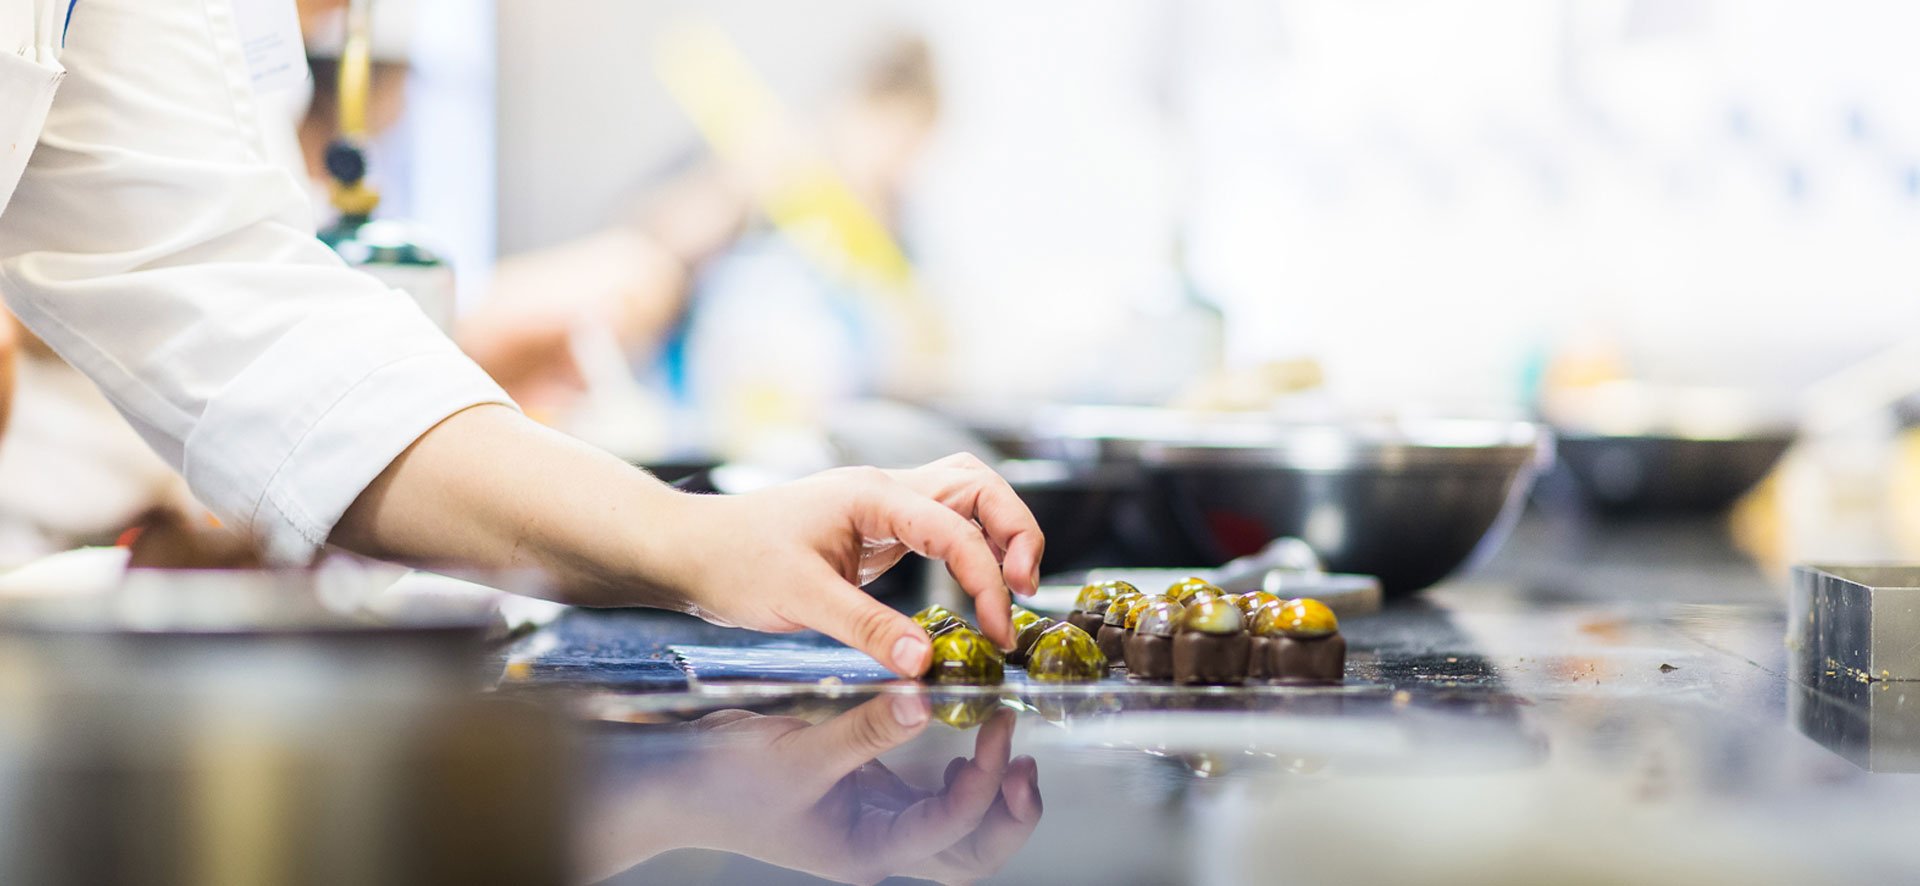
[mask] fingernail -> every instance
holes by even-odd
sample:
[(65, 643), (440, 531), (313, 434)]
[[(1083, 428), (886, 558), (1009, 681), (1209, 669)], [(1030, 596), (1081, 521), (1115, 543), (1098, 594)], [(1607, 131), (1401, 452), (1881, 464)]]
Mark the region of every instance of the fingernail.
[(926, 658), (930, 649), (928, 641), (923, 637), (908, 635), (897, 640), (892, 651), (893, 660), (897, 669), (904, 674), (917, 675), (924, 671)]
[(902, 727), (911, 728), (919, 726), (927, 720), (928, 714), (925, 703), (920, 697), (913, 695), (897, 695), (892, 701), (891, 706), (893, 715), (897, 723)]
[(1041, 574), (1039, 565), (1036, 563), (1031, 574), (1029, 587), (1031, 592), (1037, 592), (1040, 586)]

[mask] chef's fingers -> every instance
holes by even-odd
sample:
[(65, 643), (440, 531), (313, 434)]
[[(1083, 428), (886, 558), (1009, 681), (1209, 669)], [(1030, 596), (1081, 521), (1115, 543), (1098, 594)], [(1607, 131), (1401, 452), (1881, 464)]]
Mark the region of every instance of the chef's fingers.
[(1031, 511), (1004, 478), (975, 456), (961, 452), (912, 471), (896, 472), (905, 482), (938, 499), (964, 516), (978, 522), (1002, 557), (1006, 580), (1010, 587), (1023, 594), (1032, 594), (1038, 590), (1039, 567), (1044, 550), (1044, 537)]
[(983, 465), (976, 473), (970, 512), (962, 512), (977, 521), (994, 544), (1003, 551), (1003, 570), (1009, 585), (1024, 595), (1031, 595), (1038, 591), (1041, 561), (1045, 545), (1044, 537), (1031, 511), (1003, 478)]
[(824, 791), (886, 752), (911, 740), (923, 731), (929, 719), (928, 705), (924, 698), (916, 694), (884, 693), (824, 723), (791, 732), (776, 739), (775, 748), (798, 763), (795, 770), (796, 779)]
[(901, 676), (915, 679), (926, 672), (931, 652), (930, 640), (925, 631), (906, 616), (882, 604), (832, 571), (823, 569), (816, 580), (805, 584), (792, 600), (793, 610), (782, 614), (790, 621), (821, 632), (863, 652)]
[(1011, 599), (998, 562), (980, 531), (971, 521), (938, 501), (902, 484), (895, 483), (876, 486), (870, 506), (857, 517), (859, 531), (868, 538), (889, 538), (898, 540), (916, 553), (943, 561), (962, 589), (974, 599), (977, 621), (982, 633), (1004, 650), (1012, 648)]

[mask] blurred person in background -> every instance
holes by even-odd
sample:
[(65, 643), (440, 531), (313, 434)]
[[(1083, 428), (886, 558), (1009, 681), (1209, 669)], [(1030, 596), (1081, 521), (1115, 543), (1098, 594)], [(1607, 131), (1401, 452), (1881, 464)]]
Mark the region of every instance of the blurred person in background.
[[(678, 413), (645, 416), (651, 425), (708, 423), (706, 439), (648, 440), (650, 429), (632, 424), (594, 440), (623, 450), (719, 446), (738, 456), (754, 456), (756, 421), (815, 423), (819, 410), (846, 398), (889, 391), (918, 374), (897, 358), (902, 334), (883, 304), (792, 241), (815, 234), (831, 241), (834, 232), (779, 230), (762, 209), (792, 194), (798, 173), (782, 166), (793, 155), (819, 152), (851, 193), (898, 241), (898, 208), (914, 167), (938, 119), (939, 91), (927, 43), (918, 37), (898, 36), (884, 41), (834, 108), (813, 126), (768, 126), (761, 146), (748, 158), (694, 150), (630, 204), (618, 221), (586, 237), (508, 258), (498, 266), (487, 302), (460, 322), (457, 337), (464, 349), (534, 415), (576, 428), (588, 389), (610, 373), (631, 376), (637, 365)], [(582, 365), (616, 354), (614, 366)]]
[[(339, 59), (345, 42), (347, 0), (297, 0), (311, 87), (283, 93), (281, 111), (295, 121), (294, 141), (275, 144), (275, 150), (286, 152), (282, 159), (300, 171), (309, 185), (317, 217), (329, 221), (335, 214), (328, 197), (330, 178), (324, 164), (326, 147), (339, 133)], [(372, 6), (372, 54), (367, 113), (369, 130), (377, 136), (389, 131), (401, 120), (406, 108), (408, 79), (413, 69), (408, 56), (416, 26), (415, 0), (380, 0)]]
[(0, 569), (73, 548), (110, 543), (154, 509), (198, 512), (183, 479), (148, 447), (93, 384), (7, 314), (0, 311), (0, 337), (10, 358), (0, 362), (10, 383), (12, 421), (0, 421)]
[(308, 564), (328, 545), (390, 560), (545, 572), (555, 598), (581, 605), (654, 605), (760, 631), (820, 630), (868, 653), (902, 675), (923, 672), (931, 650), (924, 630), (858, 588), (911, 551), (945, 561), (963, 588), (978, 599), (981, 630), (1010, 647), (1009, 591), (1035, 592), (1043, 540), (1031, 514), (1003, 480), (976, 460), (959, 457), (907, 471), (847, 469), (739, 496), (684, 495), (607, 454), (535, 424), (404, 295), (348, 268), (317, 239), (301, 183), (271, 158), (268, 133), (280, 127), (256, 101), (298, 62), (297, 26), (270, 31), (295, 58), (260, 61), (231, 1), (165, 0), (4, 0), (0, 38), (24, 46), (0, 83), (19, 142), (0, 158), (0, 291), (19, 320), (92, 381), (216, 515), (258, 541), (267, 563)]
[[(689, 423), (718, 396), (691, 392), (687, 360), (722, 349), (717, 359), (737, 366), (752, 356), (724, 344), (740, 339), (769, 296), (761, 286), (740, 293), (736, 270), (743, 263), (771, 264), (775, 278), (787, 284), (831, 350), (848, 350), (847, 339), (876, 335), (857, 294), (837, 286), (782, 243), (755, 208), (781, 173), (771, 168), (741, 168), (702, 150), (689, 150), (684, 159), (630, 202), (624, 217), (592, 236), (509, 259), (497, 272), (490, 300), (461, 323), (459, 343), (537, 418), (574, 430), (586, 386), (575, 338), (610, 331), (624, 363), (652, 368), (671, 398), (689, 406), (678, 416), (655, 410), (615, 417), (617, 431), (594, 442), (630, 448), (640, 440), (658, 439), (663, 423)], [(107, 544), (154, 512), (200, 513), (183, 480), (147, 447), (92, 384), (30, 333), (18, 330), (24, 344), (21, 427), (0, 450), (0, 567), (75, 547)], [(840, 176), (891, 227), (912, 166), (937, 118), (938, 90), (926, 44), (915, 37), (884, 40), (820, 129)], [(305, 184), (317, 224), (332, 219), (324, 152), (337, 131), (339, 54), (344, 38), (345, 0), (299, 0), (297, 5), (312, 77), (304, 87), (262, 97), (263, 104), (295, 125), (266, 129), (269, 150)], [(375, 135), (389, 131), (404, 115), (414, 10), (410, 1), (377, 3), (368, 119)], [(861, 378), (837, 386), (839, 396), (881, 387), (878, 368), (868, 363)], [(688, 298), (703, 287), (723, 308), (698, 322)], [(788, 314), (760, 331), (782, 336), (793, 328)], [(804, 367), (782, 366), (779, 375), (804, 376)], [(735, 310), (745, 298), (755, 300), (753, 312)], [(823, 362), (813, 351), (799, 362)]]

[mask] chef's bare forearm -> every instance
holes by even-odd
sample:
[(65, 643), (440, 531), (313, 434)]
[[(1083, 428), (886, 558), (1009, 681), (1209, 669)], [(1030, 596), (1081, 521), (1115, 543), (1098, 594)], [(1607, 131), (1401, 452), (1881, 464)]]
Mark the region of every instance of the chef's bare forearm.
[(973, 599), (980, 631), (1003, 648), (1012, 648), (1009, 589), (1033, 593), (1045, 542), (1032, 515), (1005, 481), (973, 456), (957, 455), (911, 470), (842, 468), (740, 495), (691, 495), (674, 490), (613, 457), (546, 428), (503, 406), (477, 406), (461, 411), (419, 437), (356, 498), (331, 532), (330, 541), (370, 555), (421, 563), (546, 570), (554, 579), (554, 598), (581, 605), (655, 605), (698, 614), (710, 620), (768, 632), (817, 630), (873, 656), (904, 677), (924, 674), (931, 652), (928, 635), (914, 622), (863, 592), (856, 581), (908, 550), (940, 561)]
[(506, 406), (482, 405), (456, 413), (425, 434), (392, 463), (356, 500), (333, 530), (331, 543), (370, 556), (416, 563), (486, 569), (540, 568), (554, 579), (553, 597), (580, 605), (672, 604), (684, 583), (674, 572), (685, 560), (674, 555), (675, 504), (688, 497), (606, 453), (536, 423)]

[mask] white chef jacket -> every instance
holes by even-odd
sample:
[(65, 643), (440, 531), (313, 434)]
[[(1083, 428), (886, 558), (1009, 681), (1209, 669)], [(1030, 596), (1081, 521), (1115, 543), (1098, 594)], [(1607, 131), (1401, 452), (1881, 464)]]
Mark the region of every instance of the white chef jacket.
[[(281, 562), (308, 559), (359, 493), (416, 438), (453, 412), (482, 403), (510, 403), (503, 392), (426, 319), (408, 297), (348, 268), (316, 239), (305, 193), (290, 173), (267, 157), (261, 119), (235, 15), (235, 0), (29, 0), (0, 0), (0, 48), (15, 53), (0, 52), (0, 133), (38, 138), (9, 204), (0, 213), (0, 293), (23, 322), (98, 386), (148, 443), (184, 476), (198, 497), (229, 523), (253, 530)], [(33, 96), (64, 64), (65, 77), (39, 125)], [(0, 196), (9, 183), (0, 163)]]

